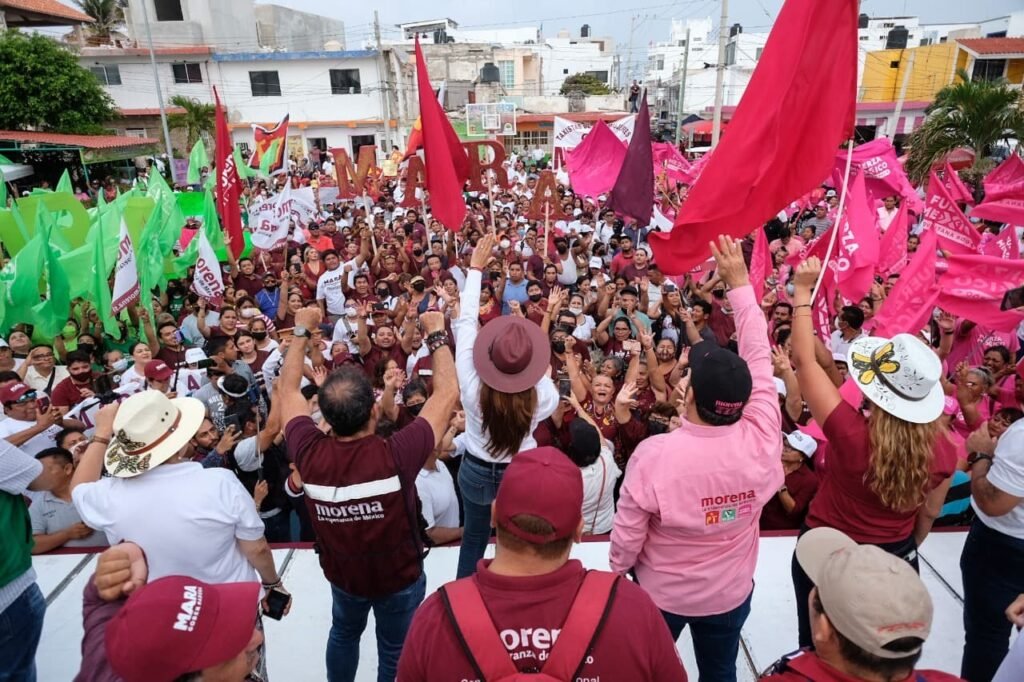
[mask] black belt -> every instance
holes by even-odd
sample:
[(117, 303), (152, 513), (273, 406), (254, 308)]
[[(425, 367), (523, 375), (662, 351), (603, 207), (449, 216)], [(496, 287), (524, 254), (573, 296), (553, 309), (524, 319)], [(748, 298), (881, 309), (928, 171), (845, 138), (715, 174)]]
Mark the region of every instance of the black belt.
[(499, 463), (482, 459), (466, 452), (463, 457), (481, 466), (488, 468), (493, 468), (499, 470), (504, 470), (511, 462)]

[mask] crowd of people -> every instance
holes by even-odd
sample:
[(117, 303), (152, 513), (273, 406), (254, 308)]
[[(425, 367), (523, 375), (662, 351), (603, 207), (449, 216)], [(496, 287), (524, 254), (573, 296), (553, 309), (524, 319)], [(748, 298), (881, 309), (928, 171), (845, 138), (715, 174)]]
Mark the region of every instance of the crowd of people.
[[(151, 293), (153, 314), (140, 305), (123, 313), (118, 338), (106, 333), (90, 301), (78, 300), (60, 336), (43, 339), (28, 325), (14, 325), (0, 341), (0, 680), (31, 680), (46, 607), (32, 568), (32, 555), (64, 548), (105, 547), (84, 595), (81, 680), (268, 680), (262, 619), (286, 617), (292, 602), (267, 543), (313, 542), (332, 595), (332, 624), (325, 654), (329, 681), (354, 681), (368, 613), (375, 613), (379, 681), (494, 679), (541, 672), (551, 679), (686, 680), (674, 641), (690, 626), (700, 681), (734, 681), (742, 627), (750, 613), (761, 530), (800, 533), (791, 565), (800, 639), (765, 675), (771, 680), (1004, 682), (1024, 678), (1018, 649), (1007, 658), (1012, 627), (1024, 618), (1024, 365), (1020, 338), (937, 310), (926, 327), (888, 338), (872, 337), (873, 320), (897, 278), (879, 279), (862, 301), (838, 301), (832, 336), (823, 339), (812, 324), (812, 292), (823, 264), (814, 256), (786, 265), (835, 223), (838, 197), (829, 187), (818, 205), (773, 219), (740, 241), (725, 237), (708, 246), (714, 260), (682, 277), (662, 272), (648, 243), (649, 229), (562, 185), (557, 199), (571, 219), (549, 223), (526, 218), (540, 170), (528, 159), (508, 163), (509, 187), (466, 193), (467, 219), (456, 231), (431, 218), (428, 199), (405, 209), (405, 176), (382, 182), (379, 196), (319, 203), (309, 224), (292, 224), (287, 243), (225, 262), (223, 301), (197, 296), (189, 276)], [(962, 556), (965, 639), (961, 671), (915, 670), (931, 630), (932, 602), (918, 574), (918, 548), (936, 525), (970, 525)], [(457, 580), (427, 597), (423, 558), (429, 547), (459, 543)], [(584, 535), (608, 535), (611, 572), (587, 571), (569, 552)], [(247, 186), (246, 202), (310, 179), (320, 164), (303, 160), (293, 172)], [(749, 275), (757, 231), (766, 230), (774, 262), (759, 299)], [(896, 197), (878, 206), (878, 230), (888, 230)], [(686, 198), (682, 191), (664, 195), (666, 212)], [(906, 237), (912, 252), (920, 229), (916, 219)], [(496, 557), (482, 558), (493, 536)]]

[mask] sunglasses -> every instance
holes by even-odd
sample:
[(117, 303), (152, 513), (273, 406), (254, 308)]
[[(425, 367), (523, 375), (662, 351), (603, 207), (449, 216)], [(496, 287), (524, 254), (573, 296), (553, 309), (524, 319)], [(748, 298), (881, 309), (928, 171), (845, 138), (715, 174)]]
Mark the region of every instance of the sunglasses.
[(20, 397), (16, 400), (6, 404), (13, 404), (18, 405), (33, 402), (37, 399), (37, 395), (36, 391), (32, 390), (27, 392)]

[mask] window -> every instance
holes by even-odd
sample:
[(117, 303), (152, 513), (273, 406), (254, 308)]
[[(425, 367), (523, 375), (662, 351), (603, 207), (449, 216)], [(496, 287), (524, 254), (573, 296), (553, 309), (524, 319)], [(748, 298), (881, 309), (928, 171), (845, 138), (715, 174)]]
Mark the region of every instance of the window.
[(182, 63), (180, 64), (172, 64), (172, 69), (175, 83), (179, 84), (202, 83), (203, 81), (200, 63)]
[(100, 84), (109, 86), (122, 84), (118, 65), (97, 65), (89, 68)]
[(352, 159), (357, 159), (362, 146), (376, 146), (376, 139), (375, 135), (353, 135), (350, 139), (352, 155)]
[(331, 69), (329, 72), (332, 95), (360, 94), (361, 90), (360, 74), (358, 69)]
[(870, 39), (870, 36), (866, 35), (862, 35), (858, 37), (860, 41), (866, 41)]
[(277, 96), (281, 96), (281, 90), (278, 71), (251, 71), (249, 73), (252, 95), (254, 97)]
[(764, 49), (765, 48), (756, 48), (755, 55), (755, 61), (759, 61), (763, 53)]
[(972, 73), (972, 80), (979, 80), (992, 81), (997, 80), (1003, 77), (1006, 69), (1006, 59), (980, 59), (975, 61)]
[(327, 142), (326, 138), (317, 138), (311, 137), (306, 139), (308, 152), (312, 153), (313, 148), (317, 148), (323, 155), (327, 150)]
[(153, 0), (155, 9), (156, 21), (182, 21), (183, 19), (181, 0)]
[(507, 90), (513, 87), (515, 83), (515, 63), (511, 60), (500, 60), (498, 64), (500, 75), (500, 82)]
[(125, 135), (128, 137), (143, 138), (147, 138), (146, 129), (142, 128), (125, 128)]
[(567, 75), (569, 74), (569, 70), (568, 68), (564, 68), (563, 71), (563, 75)]
[(524, 149), (532, 149), (537, 146), (544, 148), (549, 145), (549, 131), (520, 131), (517, 135), (510, 137), (506, 137), (505, 147), (508, 148), (523, 150)]
[(898, 69), (900, 65), (900, 61), (899, 60), (895, 60), (890, 62), (889, 67), (893, 69)]
[(603, 83), (608, 84), (608, 71), (585, 71), (586, 74), (593, 77), (597, 80)]
[(655, 64), (655, 70), (664, 70), (664, 56), (657, 56)]
[(726, 45), (725, 58), (725, 65), (728, 66), (734, 65), (736, 62), (736, 44), (733, 42), (731, 42)]

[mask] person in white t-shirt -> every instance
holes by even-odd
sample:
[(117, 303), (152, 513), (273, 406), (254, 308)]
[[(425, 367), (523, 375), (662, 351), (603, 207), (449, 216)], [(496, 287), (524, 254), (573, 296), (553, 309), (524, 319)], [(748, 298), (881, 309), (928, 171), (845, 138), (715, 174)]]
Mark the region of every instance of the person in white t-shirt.
[(463, 531), (459, 517), (459, 505), (453, 478), (446, 465), (438, 459), (438, 451), (435, 449), (418, 474), (415, 484), (421, 504), (421, 512), (427, 525), (426, 532), (436, 545), (451, 543), (462, 538)]
[(317, 283), (315, 297), (326, 319), (333, 321), (344, 314), (346, 296), (343, 292), (343, 279), (346, 275), (346, 270), (342, 267), (338, 252), (332, 249), (324, 252), (323, 259), (326, 269), (320, 276)]
[(62, 413), (58, 408), (47, 406), (45, 410), (40, 410), (37, 392), (21, 382), (13, 382), (0, 388), (0, 402), (7, 418), (0, 422), (0, 438), (19, 448), (27, 454), (34, 456), (43, 450), (55, 446), (55, 437), (64, 428), (85, 429), (85, 424), (75, 419), (64, 419)]
[(897, 197), (893, 195), (883, 198), (883, 206), (877, 209), (878, 223), (881, 233), (886, 232), (899, 211), (897, 204)]
[(69, 376), (68, 367), (61, 365), (56, 365), (54, 352), (52, 347), (47, 345), (36, 345), (29, 352), (25, 362), (18, 370), (24, 381), (31, 389), (49, 394), (58, 384)]
[[(582, 510), (584, 525), (584, 534), (603, 534), (611, 532), (615, 510), (614, 501), (614, 490), (617, 479), (621, 476), (621, 471), (614, 460), (612, 446), (600, 433), (596, 426), (580, 406), (577, 410), (577, 417), (569, 424), (570, 442), (565, 454), (581, 469), (584, 492)], [(570, 402), (576, 402), (574, 397)]]

